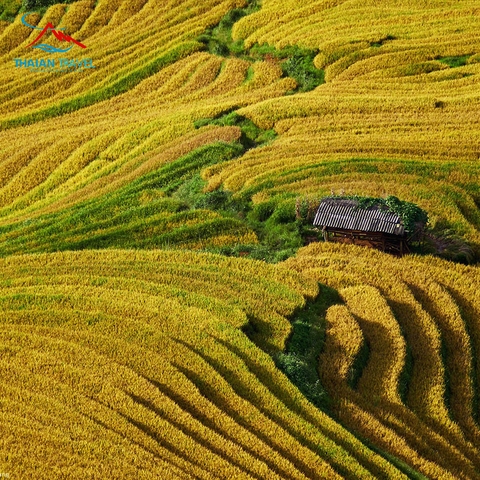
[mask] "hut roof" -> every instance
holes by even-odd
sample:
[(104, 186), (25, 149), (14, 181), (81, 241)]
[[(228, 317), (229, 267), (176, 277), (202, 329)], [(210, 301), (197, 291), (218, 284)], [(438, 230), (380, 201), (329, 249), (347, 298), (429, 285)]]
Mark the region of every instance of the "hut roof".
[(357, 231), (386, 233), (401, 236), (405, 235), (405, 229), (402, 221), (400, 217), (381, 204), (376, 204), (368, 208), (359, 208), (359, 204), (355, 199), (335, 198), (327, 197), (321, 201), (313, 222), (314, 226), (326, 227)]

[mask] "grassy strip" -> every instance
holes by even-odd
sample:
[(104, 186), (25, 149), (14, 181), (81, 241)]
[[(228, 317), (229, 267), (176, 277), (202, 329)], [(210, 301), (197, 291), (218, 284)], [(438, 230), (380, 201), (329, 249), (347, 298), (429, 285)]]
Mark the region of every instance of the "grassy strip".
[[(183, 213), (187, 213), (201, 221), (202, 212), (185, 212), (190, 206), (177, 197), (171, 198), (167, 197), (182, 184), (196, 174), (204, 167), (217, 162), (230, 160), (243, 152), (242, 146), (237, 143), (223, 143), (219, 142), (201, 147), (162, 167), (133, 181), (124, 187), (100, 197), (79, 204), (60, 212), (41, 216), (32, 220), (28, 223), (22, 222), (0, 228), (0, 236), (4, 236), (4, 241), (0, 245), (0, 257), (16, 252), (64, 250), (69, 248), (80, 249), (96, 246), (139, 246), (149, 239), (149, 229), (171, 219), (179, 221)], [(228, 233), (236, 228), (244, 233), (247, 229), (241, 221), (228, 221)], [(217, 233), (220, 225), (203, 230), (196, 227), (194, 239), (213, 230)], [(158, 239), (162, 242), (173, 242), (179, 233), (172, 232), (173, 237), (160, 235)], [(155, 220), (159, 214), (165, 214), (165, 220)], [(138, 245), (132, 241), (135, 232)]]
[[(58, 250), (112, 248), (165, 248), (178, 246), (188, 242), (203, 241), (207, 243), (209, 239), (218, 235), (246, 233), (246, 229), (242, 223), (233, 219), (223, 218), (209, 220), (202, 218), (201, 211), (192, 218), (197, 217), (198, 223), (193, 225), (186, 225), (175, 228), (165, 228), (164, 233), (144, 235), (143, 232), (148, 224), (137, 225), (120, 228), (113, 233), (109, 233), (93, 236), (85, 237), (82, 241), (59, 245)], [(159, 228), (161, 225), (153, 225)], [(136, 238), (140, 234), (141, 238)]]
[(471, 55), (463, 55), (461, 56), (455, 56), (441, 57), (437, 58), (438, 61), (447, 65), (451, 68), (455, 68), (467, 65), (469, 59)]
[(248, 0), (248, 4), (245, 8), (233, 9), (228, 12), (221, 20), (217, 26), (206, 30), (203, 34), (198, 37), (198, 41), (202, 42), (210, 53), (226, 57), (230, 56), (234, 56), (245, 59), (246, 53), (243, 40), (233, 41), (231, 33), (234, 23), (246, 16), (259, 10), (260, 8), (260, 0)]
[(320, 382), (318, 374), (318, 357), (323, 347), (325, 336), (325, 315), (328, 308), (335, 304), (341, 303), (341, 299), (337, 291), (325, 285), (321, 285), (321, 294), (314, 300), (307, 303), (306, 307), (295, 313), (291, 320), (293, 329), (290, 338), (288, 339), (285, 352), (278, 354), (274, 360), (277, 365), (300, 390), (312, 404), (321, 409), (327, 411), (331, 408), (332, 401)]

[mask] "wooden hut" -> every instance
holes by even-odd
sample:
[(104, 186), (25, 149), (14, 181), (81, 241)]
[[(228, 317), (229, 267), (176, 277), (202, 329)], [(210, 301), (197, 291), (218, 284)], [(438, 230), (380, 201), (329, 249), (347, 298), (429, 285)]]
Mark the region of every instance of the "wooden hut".
[(398, 255), (402, 255), (409, 251), (407, 241), (406, 231), (401, 218), (395, 213), (389, 210), (385, 205), (378, 203), (366, 208), (361, 207), (357, 200), (346, 198), (327, 197), (322, 199), (314, 218), (313, 225), (322, 229), (324, 241), (333, 241), (367, 246)]

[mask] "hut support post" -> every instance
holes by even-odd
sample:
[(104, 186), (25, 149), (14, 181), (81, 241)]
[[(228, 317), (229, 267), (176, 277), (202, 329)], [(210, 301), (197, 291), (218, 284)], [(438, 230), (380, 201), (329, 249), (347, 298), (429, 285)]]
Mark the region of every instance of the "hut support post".
[(328, 242), (328, 233), (326, 228), (325, 225), (322, 229), (324, 241), (327, 242)]

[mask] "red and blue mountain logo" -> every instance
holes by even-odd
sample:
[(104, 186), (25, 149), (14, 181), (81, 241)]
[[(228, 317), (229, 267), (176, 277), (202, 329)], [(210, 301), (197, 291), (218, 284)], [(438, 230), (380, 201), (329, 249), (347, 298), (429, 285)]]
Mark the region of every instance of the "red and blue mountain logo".
[(21, 17), (22, 24), (32, 29), (41, 30), (41, 31), (34, 41), (30, 43), (27, 47), (37, 48), (50, 53), (64, 53), (69, 51), (74, 46), (71, 45), (65, 49), (58, 48), (52, 45), (44, 43), (36, 43), (46, 34), (51, 32), (58, 41), (72, 43), (82, 48), (86, 48), (86, 46), (63, 32), (64, 28), (57, 29), (49, 22), (42, 28), (30, 24), (26, 21), (26, 17), (32, 12), (28, 12)]

